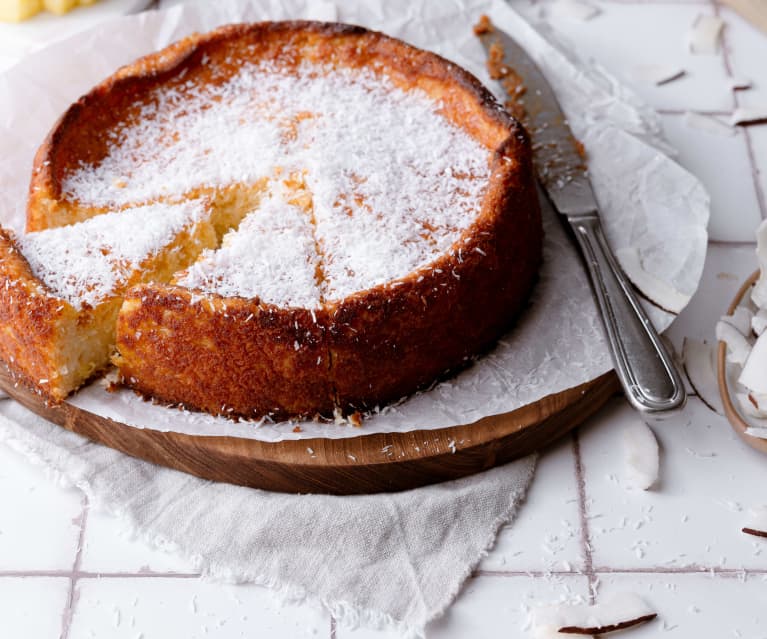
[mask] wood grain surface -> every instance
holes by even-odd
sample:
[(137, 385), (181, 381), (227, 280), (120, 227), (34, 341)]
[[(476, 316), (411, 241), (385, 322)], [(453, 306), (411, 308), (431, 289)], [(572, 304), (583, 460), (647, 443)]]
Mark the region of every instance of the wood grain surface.
[[(726, 417), (737, 434), (751, 447), (767, 454), (767, 440), (747, 435), (745, 431), (749, 426), (748, 422), (742, 417), (732, 400), (732, 396), (728, 387), (726, 353), (726, 344), (720, 340), (718, 345), (717, 364), (718, 385)], [(749, 291), (758, 278), (760, 271), (756, 271), (745, 281), (736, 294), (727, 311), (727, 315), (732, 315), (744, 297)]]
[(67, 403), (51, 404), (21, 385), (16, 385), (5, 367), (0, 365), (0, 386), (13, 398), (37, 414), (76, 433), (130, 455), (207, 479), (275, 491), (297, 493), (357, 494), (398, 491), (466, 476), (524, 456), (541, 449), (565, 434), (599, 409), (620, 388), (613, 371), (585, 384), (547, 397), (509, 413), (485, 418), (472, 424), (434, 430), (417, 430), (406, 433), (374, 434), (342, 439), (319, 438), (269, 443), (244, 438), (195, 436), (132, 427), (77, 408)]

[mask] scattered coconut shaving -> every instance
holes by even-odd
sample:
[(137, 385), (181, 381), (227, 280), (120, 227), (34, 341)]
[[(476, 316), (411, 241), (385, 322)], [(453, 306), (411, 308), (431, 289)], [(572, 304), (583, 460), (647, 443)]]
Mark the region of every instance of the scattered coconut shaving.
[(738, 380), (738, 382), (754, 393), (767, 395), (767, 334), (762, 334), (756, 341), (753, 347), (748, 355)]
[(663, 281), (646, 270), (643, 265), (637, 247), (624, 247), (614, 252), (626, 275), (642, 294), (650, 301), (661, 308), (671, 313), (678, 314), (686, 306), (690, 299), (689, 295), (678, 290), (668, 283)]
[(555, 16), (580, 21), (587, 21), (595, 17), (601, 13), (601, 9), (593, 5), (575, 0), (556, 0), (550, 7), (549, 11)]
[(699, 113), (689, 111), (684, 114), (683, 121), (685, 125), (689, 128), (720, 136), (731, 137), (736, 135), (736, 131), (728, 124), (715, 117)]
[(752, 536), (767, 538), (767, 506), (760, 506), (749, 509), (747, 521), (741, 531)]
[(751, 324), (754, 313), (748, 308), (744, 306), (738, 306), (731, 315), (724, 315), (719, 320), (732, 326), (745, 337), (749, 337), (751, 333)]
[[(736, 392), (736, 397), (740, 405), (743, 412), (748, 416), (762, 419), (767, 418), (767, 395), (751, 392)], [(767, 432), (767, 428), (764, 428), (765, 432)]]
[(763, 333), (767, 327), (767, 309), (759, 309), (753, 316), (751, 320), (751, 329), (757, 337)]
[(659, 448), (656, 437), (648, 425), (636, 418), (629, 426), (624, 429), (623, 438), (625, 465), (625, 478), (629, 487), (642, 490), (648, 490), (657, 482), (659, 475)]
[(554, 637), (556, 633), (590, 635), (603, 634), (629, 628), (655, 619), (658, 615), (638, 595), (631, 593), (617, 593), (594, 605), (571, 605), (559, 604), (543, 607), (533, 611), (533, 622), (537, 637)]
[(727, 347), (727, 361), (739, 365), (744, 365), (747, 360), (752, 349), (751, 345), (747, 338), (736, 328), (732, 325), (723, 321), (719, 321), (716, 326), (716, 339), (725, 343)]
[(730, 118), (730, 124), (733, 126), (754, 124), (767, 122), (767, 106), (763, 106), (761, 107), (739, 107), (735, 109)]
[(681, 78), (686, 75), (686, 71), (679, 67), (667, 64), (650, 64), (648, 65), (641, 65), (635, 68), (634, 75), (641, 81), (646, 84), (652, 84), (658, 86), (664, 85), (673, 81)]
[(685, 338), (683, 342), (682, 353), (683, 365), (688, 378), (693, 389), (700, 399), (710, 410), (723, 415), (724, 411), (718, 388), (718, 382), (716, 372), (716, 345), (701, 341)]
[(761, 439), (767, 439), (767, 427), (750, 427), (745, 430), (745, 434), (754, 437)]
[(751, 80), (744, 78), (733, 77), (728, 79), (728, 86), (731, 91), (738, 91), (751, 89), (753, 84)]
[(700, 14), (696, 19), (692, 26), (688, 39), (689, 49), (692, 54), (717, 54), (719, 50), (721, 33), (724, 26), (723, 20), (717, 16)]

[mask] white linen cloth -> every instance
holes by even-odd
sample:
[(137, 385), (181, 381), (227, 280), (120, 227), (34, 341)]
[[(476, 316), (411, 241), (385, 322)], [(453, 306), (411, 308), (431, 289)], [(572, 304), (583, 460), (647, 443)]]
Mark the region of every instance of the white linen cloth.
[(420, 635), (427, 622), (443, 613), (483, 554), (493, 545), (498, 528), (511, 519), (525, 494), (536, 464), (532, 456), (469, 478), (399, 493), (362, 496), (288, 495), (211, 482), (124, 455), (43, 420), (9, 399), (0, 403), (0, 438), (35, 462), (43, 464), (60, 480), (83, 489), (92, 505), (119, 516), (141, 538), (153, 545), (191, 559), (206, 575), (228, 581), (260, 583), (275, 589), (283, 600), (321, 604), (344, 624), (396, 628), (404, 635)]
[[(12, 401), (0, 402), (0, 438), (87, 493), (91, 504), (120, 516), (143, 540), (193, 559), (204, 574), (231, 580), (260, 583), (274, 588), (285, 600), (305, 600), (325, 606), (343, 623), (395, 627), (404, 634), (422, 634), (425, 625), (445, 611), (485, 551), (492, 547), (498, 528), (511, 520), (523, 499), (535, 467), (532, 457), (466, 479), (397, 494), (349, 497), (283, 495), (210, 482), (130, 458), (39, 419)], [(704, 228), (708, 203), (697, 182), (664, 154), (655, 116), (605, 75), (576, 66), (561, 48), (554, 47), (512, 11), (497, 1), (492, 9), (535, 55), (552, 79), (566, 109), (571, 107), (571, 123), (595, 160), (592, 171), (597, 191), (611, 210), (641, 203), (612, 201), (615, 184), (622, 184), (641, 166), (641, 191), (652, 194), (651, 205), (665, 202), (661, 190), (685, 184), (684, 192), (672, 202), (673, 213)], [(441, 29), (458, 24), (470, 40), (470, 24), (490, 5), (479, 0), (456, 0), (450, 3), (373, 0), (359, 4), (340, 0), (336, 3), (359, 10), (368, 26), (391, 19), (402, 9), (397, 35), (426, 34), (436, 43)], [(336, 18), (334, 3), (297, 0), (259, 0), (226, 4), (235, 20), (240, 6), (248, 5), (260, 15)], [(699, 280), (702, 256), (694, 251), (686, 266), (666, 263), (677, 254), (654, 251), (659, 262), (647, 265), (672, 272), (677, 285), (690, 294)], [(549, 253), (571, 250), (550, 213), (546, 215)], [(606, 348), (598, 339), (588, 343), (589, 357), (609, 365)], [(637, 244), (658, 245), (639, 224), (631, 227)], [(183, 13), (169, 12), (168, 30), (173, 31)], [(705, 247), (705, 230), (689, 240)], [(609, 233), (619, 227), (617, 220), (606, 220)], [(661, 313), (654, 318), (665, 326), (671, 318)], [(566, 275), (585, 281), (577, 268)], [(593, 304), (585, 298), (572, 304)], [(624, 162), (606, 161), (618, 155)]]

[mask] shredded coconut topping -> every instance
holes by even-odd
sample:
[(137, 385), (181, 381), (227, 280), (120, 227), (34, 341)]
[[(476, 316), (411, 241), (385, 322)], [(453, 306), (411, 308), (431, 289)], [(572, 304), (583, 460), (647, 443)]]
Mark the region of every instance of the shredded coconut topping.
[[(489, 174), (489, 151), (439, 113), (440, 104), (419, 89), (400, 90), (386, 77), (369, 70), (347, 69), (306, 63), (289, 71), (271, 63), (245, 64), (236, 75), (220, 85), (198, 85), (189, 80), (181, 89), (157, 88), (136, 119), (113, 132), (107, 155), (96, 165), (83, 165), (65, 176), (62, 189), (66, 197), (87, 205), (111, 207), (186, 194), (198, 188), (250, 183), (283, 172), (301, 172), (314, 201), (309, 230), (294, 224), (298, 212), (272, 199), (254, 214), (219, 257), (206, 254), (203, 263), (190, 270), (182, 281), (227, 295), (257, 296), (275, 303), (316, 305), (316, 291), (304, 287), (315, 260), (322, 262), (321, 301), (335, 299), (402, 277), (442, 255), (476, 218)], [(285, 225), (275, 221), (284, 214)], [(312, 255), (310, 236), (317, 251)], [(238, 269), (234, 259), (244, 260)]]
[(93, 307), (123, 286), (143, 261), (157, 253), (172, 242), (180, 231), (201, 220), (207, 213), (207, 208), (200, 200), (177, 205), (157, 204), (99, 215), (75, 224), (27, 234), (18, 238), (18, 245), (34, 273), (55, 295), (68, 301), (78, 310), (87, 305)]
[(301, 208), (287, 203), (278, 193), (274, 193), (241, 223), (238, 229), (227, 234), (220, 250), (206, 250), (199, 260), (177, 278), (176, 284), (226, 296), (259, 297), (264, 302), (289, 306), (312, 308), (320, 305), (320, 292), (316, 275), (319, 263), (309, 217)]

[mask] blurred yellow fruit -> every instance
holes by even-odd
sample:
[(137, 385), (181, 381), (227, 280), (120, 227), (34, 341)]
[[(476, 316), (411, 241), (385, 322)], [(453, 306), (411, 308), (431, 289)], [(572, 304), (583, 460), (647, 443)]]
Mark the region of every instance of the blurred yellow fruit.
[(0, 22), (19, 22), (27, 19), (35, 15), (42, 10), (46, 9), (54, 14), (61, 15), (66, 13), (80, 5), (89, 5), (93, 4), (98, 0), (0, 0)]
[(45, 8), (49, 11), (56, 14), (61, 15), (69, 11), (79, 4), (77, 0), (43, 0)]
[(19, 22), (33, 16), (42, 9), (42, 0), (0, 0), (0, 21), (11, 22)]

